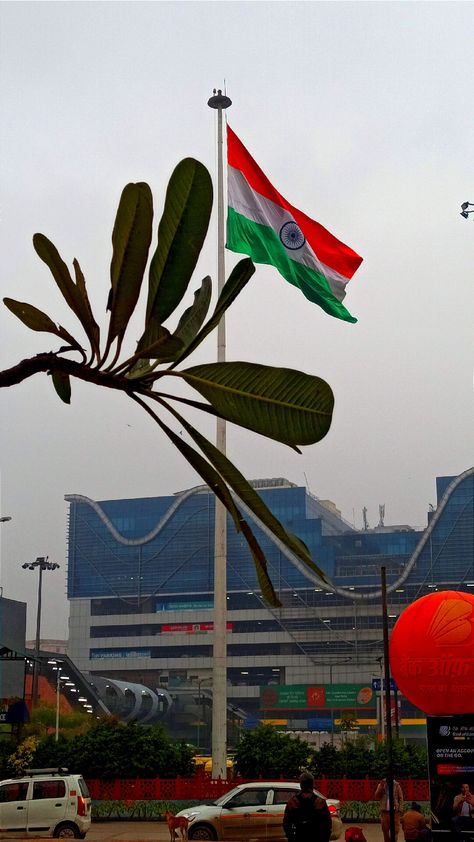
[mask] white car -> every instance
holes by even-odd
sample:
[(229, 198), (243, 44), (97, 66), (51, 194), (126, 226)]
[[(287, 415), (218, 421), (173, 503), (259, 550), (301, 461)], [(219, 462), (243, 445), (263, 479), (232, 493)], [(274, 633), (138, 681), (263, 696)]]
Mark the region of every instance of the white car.
[(28, 770), (26, 774), (20, 777), (0, 781), (0, 838), (15, 836), (20, 839), (29, 837), (84, 838), (91, 825), (91, 801), (86, 783), (80, 775), (70, 774), (64, 769), (43, 769), (39, 770)]
[[(248, 840), (252, 839), (267, 840), (286, 840), (282, 824), (285, 806), (290, 797), (300, 791), (298, 782), (276, 782), (258, 782), (241, 784), (227, 793), (211, 805), (200, 805), (180, 811), (177, 816), (185, 816), (189, 820), (188, 834), (190, 840)], [(339, 816), (340, 801), (332, 799), (326, 799), (332, 820), (331, 840), (338, 839), (342, 832), (342, 822)], [(325, 798), (316, 790), (315, 795)]]

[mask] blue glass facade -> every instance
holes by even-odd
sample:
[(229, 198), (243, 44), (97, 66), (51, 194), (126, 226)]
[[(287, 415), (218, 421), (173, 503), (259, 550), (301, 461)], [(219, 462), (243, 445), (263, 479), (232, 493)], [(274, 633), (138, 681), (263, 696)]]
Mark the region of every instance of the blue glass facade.
[[(330, 592), (317, 579), (306, 576), (258, 526), (253, 526), (266, 556), (271, 577), (282, 604), (281, 609), (270, 609), (262, 601), (253, 562), (244, 540), (228, 520), (227, 606), (229, 623), (227, 641), (229, 698), (254, 716), (258, 715), (258, 688), (267, 685), (372, 681), (379, 673), (383, 639), (380, 597), (380, 567), (386, 567), (389, 592), (389, 624), (393, 625), (406, 604), (434, 589), (474, 590), (474, 470), (456, 479), (445, 477), (437, 479), (438, 503), (428, 515), (426, 530), (416, 531), (407, 526), (357, 531), (342, 519), (336, 509), (284, 480), (258, 481), (255, 485), (272, 512), (307, 544), (315, 561), (328, 573), (335, 587)], [(81, 669), (101, 675), (141, 682), (150, 687), (189, 686), (212, 672), (214, 497), (201, 486), (177, 496), (97, 502), (71, 497), (68, 537), (68, 595), (71, 602), (70, 655)], [(402, 708), (405, 716), (417, 715), (405, 699)]]
[[(72, 503), (69, 522), (68, 598), (108, 596), (141, 598), (145, 595), (164, 593), (213, 593), (213, 556), (214, 498), (209, 492), (198, 492), (186, 498), (155, 537), (143, 544), (133, 545), (119, 543), (106, 525), (87, 503)], [(333, 552), (323, 544), (320, 520), (307, 508), (305, 488), (288, 487), (260, 492), (268, 506), (289, 529), (299, 535), (323, 567), (333, 573)], [(169, 497), (105, 501), (99, 505), (116, 530), (127, 540), (139, 539), (149, 533), (176, 502), (176, 497)], [(228, 590), (247, 590), (257, 588), (257, 580), (252, 559), (244, 539), (236, 533), (230, 517), (228, 523)], [(255, 527), (260, 542), (267, 558), (272, 578), (277, 587), (305, 587), (309, 582), (281, 553), (269, 538)]]
[[(156, 535), (145, 543), (120, 543), (94, 509), (84, 502), (72, 502), (69, 523), (68, 597), (108, 597), (136, 601), (146, 596), (165, 594), (208, 594), (207, 601), (212, 603), (214, 506), (212, 494), (197, 490), (176, 506), (176, 496), (107, 501), (99, 505), (111, 523), (125, 540), (138, 541), (151, 532), (173, 505), (176, 509)], [(365, 590), (379, 586), (381, 564), (386, 565), (389, 584), (401, 576), (420, 539), (421, 533), (413, 530), (354, 531), (340, 520), (340, 534), (323, 535), (325, 522), (315, 508), (315, 500), (301, 487), (288, 486), (260, 490), (261, 495), (269, 507), (288, 529), (299, 535), (309, 548), (313, 557), (337, 585)], [(474, 581), (474, 535), (473, 512), (474, 478), (471, 474), (452, 493), (446, 506), (406, 583), (418, 589), (433, 583), (459, 587)], [(258, 586), (252, 559), (242, 536), (238, 535), (230, 518), (228, 524), (228, 591), (255, 591)], [(258, 527), (254, 527), (267, 558), (271, 577), (277, 590), (308, 589), (312, 584)], [(438, 478), (437, 485), (439, 501), (452, 478)], [(322, 597), (313, 596), (312, 603), (321, 601)], [(156, 603), (163, 607), (167, 600)]]

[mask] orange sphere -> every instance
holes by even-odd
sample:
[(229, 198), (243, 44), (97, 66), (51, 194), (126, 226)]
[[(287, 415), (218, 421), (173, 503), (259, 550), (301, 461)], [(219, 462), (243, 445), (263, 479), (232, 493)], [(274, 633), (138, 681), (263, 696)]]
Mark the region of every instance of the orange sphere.
[(432, 593), (417, 600), (404, 610), (395, 624), (390, 641), (390, 662), (392, 674), (400, 690), (411, 702), (428, 715), (444, 715), (474, 713), (474, 595), (456, 591), (442, 591)]

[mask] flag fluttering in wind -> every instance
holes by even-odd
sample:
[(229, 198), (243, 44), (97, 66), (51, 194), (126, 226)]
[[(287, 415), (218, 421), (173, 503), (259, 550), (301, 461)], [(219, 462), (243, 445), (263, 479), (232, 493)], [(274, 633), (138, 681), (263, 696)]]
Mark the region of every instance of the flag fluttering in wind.
[(256, 262), (275, 266), (286, 280), (300, 289), (307, 298), (331, 315), (350, 322), (357, 321), (342, 304), (346, 285), (362, 261), (361, 257), (331, 234), (321, 225), (293, 206), (275, 189), (234, 132), (227, 126), (228, 171), (228, 194), (227, 249), (248, 255)]

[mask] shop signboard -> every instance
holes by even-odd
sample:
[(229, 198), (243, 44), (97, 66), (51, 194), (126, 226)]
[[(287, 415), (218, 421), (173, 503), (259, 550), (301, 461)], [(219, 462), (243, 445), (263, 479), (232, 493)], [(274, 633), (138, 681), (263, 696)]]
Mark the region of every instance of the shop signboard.
[(114, 659), (151, 657), (151, 650), (148, 648), (143, 648), (108, 649), (90, 649), (90, 659)]
[(374, 708), (376, 704), (376, 696), (371, 686), (360, 684), (328, 684), (316, 686), (310, 685), (285, 685), (260, 687), (260, 710), (276, 710), (281, 709), (292, 710), (325, 709), (350, 710)]
[(168, 600), (170, 601), (157, 600), (155, 604), (155, 612), (165, 611), (210, 610), (214, 609), (214, 604), (213, 600), (202, 599), (204, 600), (195, 599), (193, 600), (186, 600), (178, 601)]
[[(162, 624), (161, 629), (161, 633), (178, 633), (195, 634), (212, 632), (214, 627), (213, 622), (200, 622), (196, 623), (180, 623)], [(226, 626), (228, 632), (232, 632), (233, 625), (231, 622), (227, 622)]]
[(474, 832), (474, 713), (441, 717), (427, 717), (428, 753), (433, 840), (449, 840), (453, 837), (461, 838), (468, 833), (472, 839)]
[(308, 730), (312, 731), (325, 732), (330, 732), (333, 727), (333, 722), (331, 718), (308, 718), (307, 723)]
[[(372, 689), (376, 691), (376, 692), (380, 692), (382, 684), (381, 678), (372, 678)], [(397, 691), (397, 686), (395, 680), (391, 677), (389, 681), (390, 691)], [(383, 680), (383, 688), (385, 693), (386, 684), (385, 677)]]

